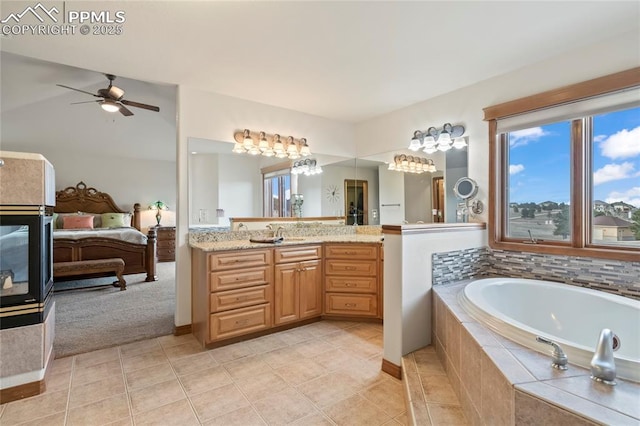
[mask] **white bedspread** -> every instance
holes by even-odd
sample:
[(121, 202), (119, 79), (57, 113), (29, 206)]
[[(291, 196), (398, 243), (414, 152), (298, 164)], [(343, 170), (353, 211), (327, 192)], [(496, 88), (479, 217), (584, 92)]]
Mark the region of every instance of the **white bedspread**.
[(134, 228), (128, 227), (130, 228), (110, 228), (88, 229), (68, 230), (60, 229), (54, 230), (53, 235), (54, 239), (58, 238), (73, 239), (75, 240), (92, 237), (97, 237), (117, 239), (132, 243), (141, 244), (147, 244), (147, 236), (141, 232)]

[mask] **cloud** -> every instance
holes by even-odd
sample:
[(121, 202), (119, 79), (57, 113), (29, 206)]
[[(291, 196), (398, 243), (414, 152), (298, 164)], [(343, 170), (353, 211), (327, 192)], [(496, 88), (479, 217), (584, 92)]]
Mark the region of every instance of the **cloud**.
[(605, 140), (606, 140), (607, 136), (605, 135), (598, 135), (593, 138), (593, 140), (594, 142), (599, 143)]
[(521, 172), (525, 169), (524, 165), (520, 164), (516, 164), (518, 165), (510, 165), (509, 168), (509, 173), (510, 175), (514, 175)]
[(622, 201), (626, 203), (630, 204), (636, 207), (640, 207), (640, 186), (637, 186), (625, 191), (612, 191), (604, 201), (608, 203), (612, 203), (618, 201)]
[(595, 171), (593, 177), (593, 181), (594, 185), (598, 185), (607, 182), (617, 180), (625, 179), (634, 176), (634, 167), (633, 163), (629, 162), (625, 162), (621, 164), (608, 164), (601, 168)]
[(601, 142), (600, 143), (601, 154), (606, 157), (613, 159), (634, 157), (640, 155), (640, 126), (629, 131), (629, 130), (624, 129), (610, 136)]
[(529, 142), (533, 142), (548, 134), (548, 132), (546, 132), (540, 127), (535, 127), (533, 128), (525, 129), (512, 132), (509, 133), (509, 143), (511, 148), (515, 148), (521, 146), (527, 145)]

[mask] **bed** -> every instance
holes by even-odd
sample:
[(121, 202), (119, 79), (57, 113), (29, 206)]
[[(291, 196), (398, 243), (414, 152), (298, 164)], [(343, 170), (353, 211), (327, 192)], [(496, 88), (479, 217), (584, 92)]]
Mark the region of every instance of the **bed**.
[[(74, 262), (90, 260), (120, 258), (125, 262), (124, 274), (146, 273), (146, 281), (157, 281), (156, 270), (156, 233), (155, 228), (151, 227), (146, 235), (141, 232), (140, 205), (136, 203), (130, 219), (122, 227), (114, 228), (76, 229), (54, 229), (53, 236), (53, 262)], [(87, 186), (84, 182), (80, 182), (74, 187), (69, 187), (56, 192), (55, 220), (58, 221), (66, 216), (80, 216), (91, 215), (97, 222), (103, 213), (125, 214), (130, 213), (119, 208), (110, 195)], [(121, 218), (127, 218), (123, 215), (117, 216)]]

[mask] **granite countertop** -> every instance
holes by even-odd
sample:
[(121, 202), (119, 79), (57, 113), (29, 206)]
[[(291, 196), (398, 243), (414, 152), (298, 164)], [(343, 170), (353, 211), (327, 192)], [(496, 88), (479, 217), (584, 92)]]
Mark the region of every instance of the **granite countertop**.
[(220, 251), (244, 249), (278, 247), (294, 245), (330, 243), (382, 243), (383, 239), (383, 235), (353, 234), (345, 235), (330, 235), (316, 236), (294, 237), (285, 237), (281, 243), (260, 243), (252, 242), (247, 239), (209, 242), (191, 242), (189, 247), (205, 251)]

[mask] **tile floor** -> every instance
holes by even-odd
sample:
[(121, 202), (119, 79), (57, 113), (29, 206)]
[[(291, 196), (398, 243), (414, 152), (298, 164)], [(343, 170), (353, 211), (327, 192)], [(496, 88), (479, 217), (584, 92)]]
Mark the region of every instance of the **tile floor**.
[(147, 425), (268, 425), (287, 424), (312, 425), (402, 425), (407, 423), (403, 386), (401, 382), (381, 372), (382, 346), (382, 326), (369, 323), (323, 321), (212, 350), (203, 350), (191, 335), (162, 337), (55, 360), (46, 393), (0, 406), (0, 422), (2, 426), (17, 425)]

